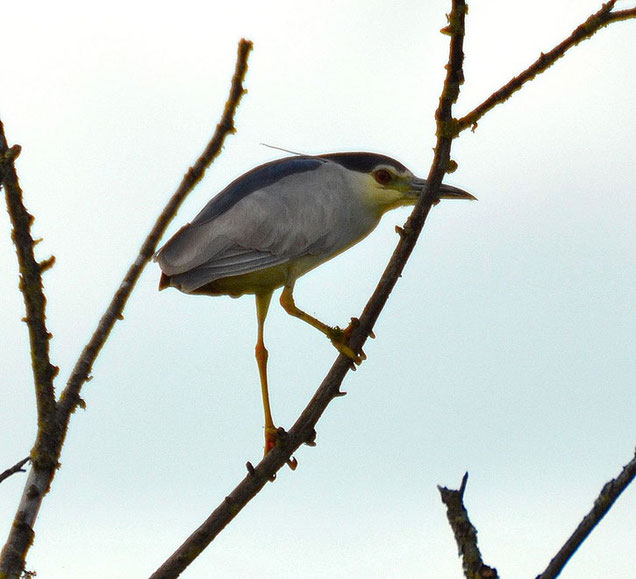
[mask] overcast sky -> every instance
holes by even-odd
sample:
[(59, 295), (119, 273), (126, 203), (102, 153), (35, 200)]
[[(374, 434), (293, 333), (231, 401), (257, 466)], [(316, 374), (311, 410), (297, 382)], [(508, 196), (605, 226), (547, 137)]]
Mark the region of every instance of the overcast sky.
[[(477, 195), (478, 203), (444, 201), (432, 210), (423, 235), (366, 348), (368, 359), (343, 385), (348, 395), (333, 402), (318, 426), (317, 447), (298, 450), (298, 470), (284, 469), (183, 575), (188, 578), (461, 577), (461, 567), (436, 484), (457, 487), (465, 470), (471, 473), (466, 498), (486, 562), (497, 567), (503, 577), (535, 577), (591, 506), (600, 488), (632, 458), (636, 436), (635, 251), (636, 21), (615, 24), (581, 45), (457, 141), (452, 153), (460, 168), (446, 180)], [(42, 259), (54, 253), (58, 263), (45, 277), (53, 363), (61, 367), (59, 389), (162, 206), (207, 142), (223, 110), (240, 37), (254, 41), (245, 96), (223, 155), (183, 206), (168, 235), (192, 218), (211, 196), (244, 171), (280, 155), (262, 142), (306, 153), (365, 150), (389, 154), (425, 177), (432, 157), (435, 111), (444, 73), (449, 38), (440, 34), (449, 1), (207, 2), (109, 2), (98, 5), (62, 0), (55, 2), (7, 2), (3, 7), (0, 112), (9, 141), (24, 147), (17, 165)], [(27, 566), (43, 579), (142, 577), (149, 575), (243, 478), (246, 461), (258, 462), (262, 451), (263, 419), (254, 349), (256, 330), (254, 299), (206, 298), (158, 290), (159, 267), (150, 264), (82, 393), (88, 408), (73, 415), (60, 470), (41, 512)], [(456, 113), (464, 114), (562, 39), (600, 5), (600, 0), (472, 1), (467, 22), (465, 82)], [(28, 454), (35, 436), (35, 409), (26, 332), (8, 219), (0, 219), (0, 336), (0, 471)], [(296, 303), (326, 322), (343, 325), (360, 313), (398, 240), (393, 228), (409, 215), (405, 208), (387, 215), (372, 237), (297, 282)], [(321, 334), (289, 316), (274, 301), (266, 329), (274, 419), (286, 428), (294, 422), (337, 355)], [(574, 558), (561, 577), (633, 579), (636, 489), (629, 489)], [(0, 518), (3, 542), (25, 480), (20, 474), (0, 485)]]

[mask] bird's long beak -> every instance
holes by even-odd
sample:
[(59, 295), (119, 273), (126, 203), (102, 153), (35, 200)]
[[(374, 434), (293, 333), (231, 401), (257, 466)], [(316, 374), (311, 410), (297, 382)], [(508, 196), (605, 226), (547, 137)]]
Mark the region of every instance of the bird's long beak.
[[(442, 184), (439, 191), (439, 199), (460, 199), (477, 200), (477, 198), (471, 194), (459, 188), (446, 184)], [(426, 185), (426, 180), (417, 178), (412, 181), (412, 186), (415, 193), (421, 193), (424, 189)]]

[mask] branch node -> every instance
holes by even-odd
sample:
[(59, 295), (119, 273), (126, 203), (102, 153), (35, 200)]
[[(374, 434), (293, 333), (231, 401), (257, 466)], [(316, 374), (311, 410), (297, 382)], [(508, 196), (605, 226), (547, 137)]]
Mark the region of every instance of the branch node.
[(39, 269), (40, 269), (40, 273), (43, 273), (48, 270), (52, 268), (55, 263), (56, 259), (55, 256), (50, 256), (50, 257), (38, 263)]
[[(296, 458), (292, 456), (285, 462), (292, 471), (295, 471), (298, 465), (298, 462)], [(275, 480), (276, 475), (274, 474), (273, 476)]]
[(315, 429), (312, 428), (310, 433), (307, 439), (304, 444), (311, 447), (315, 447), (317, 445), (316, 442), (317, 433)]
[[(456, 138), (459, 134), (461, 126), (457, 119), (451, 119), (447, 121), (439, 121), (436, 136), (439, 138), (445, 138), (452, 139)], [(449, 96), (454, 102), (456, 99), (459, 92), (459, 86), (461, 83), (448, 83), (449, 91)]]
[(6, 150), (2, 156), (2, 164), (6, 163), (10, 163), (14, 161), (20, 154), (22, 149), (20, 145), (16, 144)]
[(497, 570), (483, 563), (477, 543), (477, 531), (470, 521), (467, 511), (463, 503), (463, 496), (467, 485), (468, 473), (463, 475), (459, 490), (454, 490), (438, 486), (442, 501), (447, 507), (447, 518), (453, 532), (458, 549), (458, 553), (461, 558), (465, 576), (472, 578), (483, 578), (498, 579)]

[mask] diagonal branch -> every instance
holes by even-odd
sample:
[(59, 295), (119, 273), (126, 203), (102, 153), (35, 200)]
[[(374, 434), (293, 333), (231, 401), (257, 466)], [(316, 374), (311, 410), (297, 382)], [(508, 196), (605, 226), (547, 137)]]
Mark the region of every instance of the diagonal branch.
[[(52, 264), (52, 259), (39, 264), (33, 258), (33, 241), (28, 230), (33, 219), (21, 205), (21, 195), (11, 160), (20, 152), (18, 148), (8, 149), (3, 132), (0, 141), (0, 168), (14, 224), (14, 239), (17, 247), (22, 281), (21, 288), (26, 287), (27, 319), (32, 337), (32, 347), (35, 372), (37, 359), (36, 386), (46, 394), (44, 409), (39, 412), (38, 438), (32, 454), (33, 463), (9, 536), (0, 556), (0, 578), (18, 578), (24, 569), (26, 555), (33, 541), (33, 527), (42, 503), (54, 477), (72, 412), (83, 403), (80, 397), (81, 388), (88, 379), (94, 362), (117, 320), (121, 318), (123, 310), (139, 277), (155, 251), (157, 243), (185, 198), (203, 176), (207, 168), (218, 155), (228, 134), (235, 132), (233, 117), (245, 91), (243, 83), (247, 69), (247, 60), (253, 44), (243, 39), (239, 42), (237, 62), (229, 96), (221, 119), (209, 144), (194, 165), (188, 171), (144, 242), (135, 261), (130, 267), (106, 311), (100, 320), (96, 330), (80, 356), (59, 401), (55, 402), (52, 380), (57, 371), (48, 361), (48, 341), (50, 337), (44, 325), (44, 296), (41, 290), (41, 272)], [(42, 461), (43, 449), (47, 461)]]
[(237, 61), (230, 92), (222, 117), (211, 140), (202, 154), (184, 176), (181, 183), (160, 215), (143, 244), (135, 261), (130, 267), (107, 309), (100, 320), (97, 328), (82, 353), (75, 366), (66, 386), (61, 395), (58, 407), (58, 418), (67, 424), (70, 415), (78, 405), (82, 404), (79, 394), (82, 386), (89, 377), (93, 364), (116, 322), (118, 321), (139, 277), (156, 250), (157, 243), (162, 236), (184, 200), (203, 177), (208, 167), (220, 153), (226, 136), (235, 133), (233, 118), (244, 92), (243, 81), (247, 71), (247, 60), (253, 44), (243, 38), (239, 44)]
[[(556, 53), (545, 57), (543, 68), (538, 67), (511, 90), (504, 87), (469, 115), (457, 121), (452, 118), (451, 112), (462, 82), (464, 20), (466, 9), (464, 0), (454, 0), (448, 26), (443, 31), (451, 36), (450, 54), (445, 83), (436, 115), (437, 125), (437, 142), (433, 164), (428, 176), (426, 189), (400, 233), (401, 238), (372, 296), (369, 300), (350, 339), (352, 349), (361, 348), (369, 336), (414, 247), (431, 207), (435, 201), (444, 174), (451, 169), (450, 150), (452, 141), (461, 131), (474, 124), (489, 110), (509, 97), (512, 93), (562, 55)], [(297, 421), (287, 433), (279, 429), (279, 444), (266, 455), (256, 467), (248, 463), (248, 474), (210, 515), (156, 571), (150, 579), (166, 579), (176, 577), (198, 556), (268, 482), (274, 480), (277, 472), (286, 464), (293, 462), (292, 455), (303, 443), (313, 445), (316, 434), (315, 426), (331, 401), (342, 394), (340, 387), (352, 364), (341, 354), (336, 360), (313, 397)], [(634, 17), (631, 10), (607, 14), (615, 4), (614, 0), (601, 9), (601, 22), (589, 20), (583, 25), (586, 31), (584, 36), (567, 45), (565, 49), (590, 36), (600, 28), (612, 22)]]
[(544, 572), (537, 577), (537, 579), (553, 579), (559, 575), (563, 568), (596, 526), (602, 519), (622, 493), (636, 477), (636, 452), (634, 457), (623, 469), (619, 476), (604, 485), (590, 512), (584, 518), (563, 546), (551, 561)]
[[(351, 360), (340, 354), (310, 402), (291, 429), (284, 436), (279, 428), (279, 442), (255, 468), (248, 462), (248, 474), (212, 513), (204, 523), (160, 566), (150, 579), (165, 579), (177, 577), (214, 539), (267, 483), (275, 478), (276, 472), (291, 460), (292, 453), (303, 443), (313, 444), (316, 424), (331, 401), (342, 394), (340, 387), (351, 366)], [(445, 82), (436, 114), (437, 126), (437, 141), (433, 163), (428, 176), (426, 189), (401, 232), (401, 239), (375, 291), (359, 319), (359, 324), (350, 339), (353, 350), (361, 348), (371, 332), (374, 325), (401, 273), (422, 229), (428, 214), (437, 197), (443, 177), (449, 167), (451, 146), (454, 135), (447, 129), (452, 122), (452, 107), (457, 98), (462, 81), (464, 21), (466, 9), (464, 0), (453, 0), (453, 7), (449, 19), (449, 26), (442, 31), (451, 35), (450, 53)]]
[(610, 0), (574, 30), (570, 36), (547, 53), (541, 53), (540, 57), (527, 69), (496, 91), (481, 104), (465, 116), (457, 120), (457, 131), (460, 132), (469, 127), (475, 130), (478, 122), (488, 111), (507, 100), (513, 93), (521, 89), (524, 84), (544, 72), (566, 53), (566, 51), (592, 36), (602, 28), (614, 22), (636, 18), (636, 8), (611, 12), (617, 0)]

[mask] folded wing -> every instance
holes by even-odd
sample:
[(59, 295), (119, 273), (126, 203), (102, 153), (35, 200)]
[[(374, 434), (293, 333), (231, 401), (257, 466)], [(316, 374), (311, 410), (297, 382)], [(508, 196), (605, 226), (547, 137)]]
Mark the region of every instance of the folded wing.
[[(242, 176), (209, 202), (194, 220), (176, 233), (155, 256), (164, 274), (179, 282), (182, 291), (190, 292), (217, 279), (249, 273), (288, 262), (302, 256), (328, 254), (332, 247), (337, 251), (344, 242), (342, 225), (348, 222), (351, 209), (339, 195), (342, 188), (342, 173), (338, 165), (313, 157), (292, 157), (263, 165)], [(307, 179), (307, 171), (321, 172), (317, 179)], [(320, 183), (320, 189), (312, 187), (311, 183)]]

